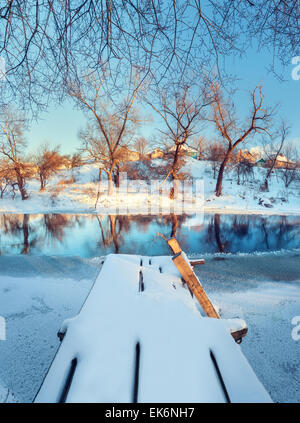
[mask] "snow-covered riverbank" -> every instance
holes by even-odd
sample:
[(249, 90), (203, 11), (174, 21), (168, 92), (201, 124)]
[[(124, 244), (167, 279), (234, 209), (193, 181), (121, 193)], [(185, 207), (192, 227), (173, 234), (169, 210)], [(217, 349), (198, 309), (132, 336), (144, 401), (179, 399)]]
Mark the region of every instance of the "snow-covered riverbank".
[[(110, 214), (155, 214), (162, 213), (167, 214), (174, 209), (179, 215), (184, 211), (191, 214), (199, 212), (258, 214), (279, 214), (283, 215), (300, 214), (300, 181), (293, 181), (289, 188), (285, 188), (279, 169), (275, 170), (269, 183), (269, 192), (260, 192), (260, 186), (264, 179), (266, 169), (255, 167), (253, 177), (244, 183), (237, 186), (236, 173), (230, 170), (225, 174), (223, 186), (223, 193), (222, 197), (216, 197), (214, 193), (216, 181), (213, 177), (213, 172), (209, 161), (200, 161), (187, 157), (184, 171), (190, 175), (194, 184), (198, 181), (203, 181), (204, 201), (196, 204), (194, 199), (185, 200), (183, 209), (180, 195), (180, 201), (175, 202), (168, 198), (169, 190), (166, 184), (162, 185), (165, 191), (159, 196), (150, 191), (150, 183), (151, 175), (149, 175), (148, 186), (145, 181), (128, 181), (127, 186), (110, 196), (107, 195), (107, 181), (103, 180), (101, 186), (101, 193), (97, 202), (97, 195), (99, 187), (97, 180), (98, 176), (98, 165), (85, 165), (75, 171), (63, 170), (50, 180), (45, 191), (39, 192), (39, 183), (36, 179), (28, 181), (28, 190), (30, 197), (24, 201), (17, 197), (13, 199), (7, 196), (0, 200), (0, 213), (87, 213)], [(158, 166), (165, 166), (164, 161), (157, 159), (154, 163)]]

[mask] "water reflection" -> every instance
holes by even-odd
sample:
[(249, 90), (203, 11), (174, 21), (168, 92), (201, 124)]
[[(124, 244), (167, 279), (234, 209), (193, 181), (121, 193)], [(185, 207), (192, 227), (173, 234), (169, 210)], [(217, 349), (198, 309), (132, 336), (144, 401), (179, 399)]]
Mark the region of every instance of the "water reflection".
[(167, 216), (118, 216), (50, 214), (41, 215), (17, 214), (0, 214), (0, 254), (64, 255), (71, 255), (85, 257), (90, 257), (112, 253), (135, 253), (152, 255), (169, 253), (167, 246), (156, 234), (160, 232), (169, 237), (176, 236), (185, 251), (190, 254), (213, 253), (269, 251), (284, 249), (300, 248), (300, 217), (294, 216), (223, 215), (219, 214), (209, 214), (202, 216), (189, 216), (172, 214)]
[(34, 231), (31, 232), (31, 239), (29, 242), (29, 223), (30, 215), (25, 214), (23, 215), (2, 215), (0, 221), (0, 254), (2, 254), (2, 238), (7, 238), (11, 239), (10, 245), (13, 249), (19, 250), (19, 254), (28, 254), (31, 247), (35, 245), (36, 240)]

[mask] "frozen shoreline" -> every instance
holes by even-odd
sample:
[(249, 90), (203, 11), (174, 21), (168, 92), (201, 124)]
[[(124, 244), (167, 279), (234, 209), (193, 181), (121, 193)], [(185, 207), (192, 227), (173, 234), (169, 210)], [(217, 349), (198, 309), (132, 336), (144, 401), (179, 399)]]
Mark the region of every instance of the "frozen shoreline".
[[(3, 207), (0, 202), (0, 214), (30, 214), (34, 215), (43, 214), (55, 214), (78, 215), (84, 215), (88, 214), (99, 215), (148, 215), (152, 216), (161, 215), (168, 215), (174, 212), (170, 211), (161, 211), (158, 213), (148, 213), (148, 210), (143, 208), (132, 210), (129, 212), (120, 211), (108, 208), (100, 208), (95, 210), (95, 208), (85, 208), (72, 210), (68, 209), (58, 208), (33, 209), (30, 207), (17, 208)], [(284, 211), (281, 209), (275, 209), (269, 210), (265, 208), (248, 210), (250, 209), (230, 208), (220, 208), (204, 207), (200, 214), (226, 214), (249, 215), (276, 216), (300, 216), (300, 210), (292, 210)], [(182, 215), (180, 214), (194, 215), (198, 213), (194, 212), (186, 212), (188, 213), (175, 212), (174, 214)]]
[[(275, 402), (298, 402), (300, 395), (299, 387), (300, 371), (298, 364), (299, 352), (299, 342), (294, 341), (291, 336), (292, 327), (291, 318), (299, 313), (300, 303), (300, 282), (299, 251), (264, 255), (230, 255), (219, 261), (211, 257), (206, 257), (206, 265), (196, 268), (200, 279), (212, 300), (220, 306), (223, 317), (240, 317), (245, 319), (250, 331), (240, 347)], [(0, 314), (7, 318), (7, 341), (0, 342), (2, 360), (0, 364), (1, 401), (5, 400), (7, 391), (4, 386), (11, 391), (6, 401), (31, 402), (49, 366), (59, 344), (56, 333), (64, 319), (75, 315), (81, 306), (100, 268), (101, 262), (100, 258), (83, 259), (72, 257), (10, 257), (0, 256)]]
[[(97, 202), (97, 195), (99, 187), (97, 181), (98, 165), (85, 165), (73, 173), (69, 170), (61, 170), (59, 174), (51, 178), (45, 190), (40, 193), (38, 181), (33, 179), (28, 181), (28, 192), (30, 196), (27, 200), (22, 201), (18, 196), (14, 199), (7, 196), (0, 200), (0, 213), (44, 214), (49, 213), (72, 214), (99, 214), (104, 215), (111, 214), (115, 215), (136, 214), (151, 215), (176, 213), (181, 214), (209, 213), (263, 215), (300, 215), (300, 181), (294, 181), (287, 189), (278, 175), (278, 169), (269, 182), (269, 192), (262, 192), (259, 188), (265, 176), (265, 169), (255, 167), (253, 180), (237, 185), (235, 172), (231, 171), (226, 172), (223, 183), (223, 195), (217, 198), (214, 192), (216, 181), (213, 176), (209, 162), (188, 158), (184, 170), (188, 173), (197, 195), (192, 198), (189, 192), (187, 192), (183, 208), (181, 190), (177, 201), (170, 200), (169, 195), (171, 184), (167, 181), (163, 186), (163, 191), (159, 196), (156, 191), (152, 191), (152, 175), (146, 175), (144, 180), (130, 180), (111, 196), (107, 195), (107, 181), (103, 181), (101, 185), (101, 193)], [(164, 166), (164, 162), (160, 160), (155, 160), (157, 166)]]

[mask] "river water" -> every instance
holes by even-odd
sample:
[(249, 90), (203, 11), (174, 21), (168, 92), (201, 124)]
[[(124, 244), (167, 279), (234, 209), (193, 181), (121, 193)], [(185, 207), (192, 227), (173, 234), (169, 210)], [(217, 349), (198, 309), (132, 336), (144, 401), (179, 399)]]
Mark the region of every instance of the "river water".
[(182, 247), (187, 254), (228, 253), (247, 253), (286, 250), (296, 249), (300, 247), (300, 216), (279, 216), (212, 214), (193, 216), (182, 215), (150, 216), (135, 215), (115, 216), (56, 214), (0, 214), (0, 255), (18, 255), (22, 254), (35, 255), (76, 256), (86, 258), (105, 255), (109, 253), (121, 253), (151, 255), (157, 255), (169, 253), (165, 242), (156, 233), (162, 233), (167, 237), (176, 236)]

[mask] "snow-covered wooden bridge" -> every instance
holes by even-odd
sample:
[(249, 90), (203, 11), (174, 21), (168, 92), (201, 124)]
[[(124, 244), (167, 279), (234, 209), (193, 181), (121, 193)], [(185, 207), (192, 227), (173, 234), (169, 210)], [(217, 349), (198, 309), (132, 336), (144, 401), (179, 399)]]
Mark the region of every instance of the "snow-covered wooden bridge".
[(79, 314), (64, 323), (59, 333), (62, 342), (34, 402), (233, 402), (270, 402), (270, 398), (231, 335), (232, 331), (243, 329), (243, 321), (205, 317), (201, 308), (192, 296), (171, 256), (153, 257), (122, 255), (108, 255), (99, 275)]

